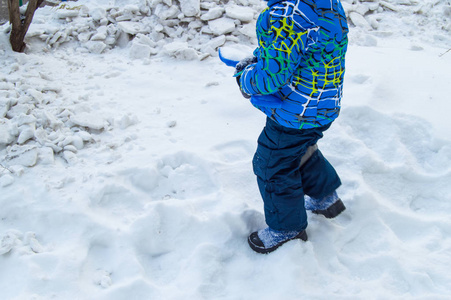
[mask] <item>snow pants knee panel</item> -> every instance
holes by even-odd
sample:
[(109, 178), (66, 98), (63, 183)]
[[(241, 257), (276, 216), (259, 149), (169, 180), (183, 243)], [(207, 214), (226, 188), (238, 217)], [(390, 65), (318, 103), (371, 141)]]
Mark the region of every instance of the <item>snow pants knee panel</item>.
[[(320, 150), (317, 150), (305, 164), (301, 168), (301, 175), (303, 183), (304, 193), (309, 196), (320, 199), (330, 194), (334, 191), (341, 185), (341, 181), (337, 173), (333, 167), (329, 162), (323, 155)], [(317, 171), (322, 170), (319, 172)]]
[[(325, 159), (317, 150), (301, 169), (300, 162), (308, 147), (315, 144), (323, 135), (323, 131), (329, 127), (300, 130), (284, 127), (269, 119), (258, 140), (258, 147), (253, 160), (253, 167), (257, 180), (260, 192), (263, 199), (266, 222), (272, 229), (281, 230), (304, 230), (307, 226), (307, 217), (304, 205), (304, 193), (306, 188), (315, 195), (320, 194), (329, 189), (340, 185), (338, 176), (333, 168)], [(318, 182), (332, 184), (327, 187), (320, 187), (320, 184), (315, 184), (315, 178), (326, 177)], [(330, 174), (329, 165), (335, 175), (329, 178)], [(308, 181), (305, 186), (303, 176)], [(327, 169), (326, 173), (323, 168)]]

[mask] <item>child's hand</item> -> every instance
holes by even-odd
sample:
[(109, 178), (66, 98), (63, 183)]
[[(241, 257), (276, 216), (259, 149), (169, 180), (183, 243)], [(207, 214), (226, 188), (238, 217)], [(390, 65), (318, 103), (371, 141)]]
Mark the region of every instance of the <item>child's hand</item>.
[(239, 63), (235, 66), (235, 70), (234, 77), (239, 77), (245, 68), (249, 65), (257, 62), (257, 57), (253, 56), (248, 56), (250, 57), (247, 57), (238, 62)]

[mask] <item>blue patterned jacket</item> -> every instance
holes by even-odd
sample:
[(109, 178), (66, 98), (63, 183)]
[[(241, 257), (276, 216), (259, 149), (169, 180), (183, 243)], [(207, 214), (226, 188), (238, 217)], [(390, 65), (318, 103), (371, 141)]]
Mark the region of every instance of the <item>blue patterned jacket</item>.
[(257, 63), (249, 65), (240, 75), (240, 84), (243, 91), (251, 95), (265, 95), (272, 94), (282, 100), (282, 106), (278, 108), (270, 108), (253, 104), (271, 118), (283, 126), (292, 128), (305, 129), (323, 126), (332, 122), (339, 115), (345, 68), (345, 56), (348, 41), (347, 37), (348, 27), (344, 10), (339, 0), (269, 0), (268, 6), (260, 15), (257, 21), (257, 36), (260, 46), (253, 52), (257, 59)]

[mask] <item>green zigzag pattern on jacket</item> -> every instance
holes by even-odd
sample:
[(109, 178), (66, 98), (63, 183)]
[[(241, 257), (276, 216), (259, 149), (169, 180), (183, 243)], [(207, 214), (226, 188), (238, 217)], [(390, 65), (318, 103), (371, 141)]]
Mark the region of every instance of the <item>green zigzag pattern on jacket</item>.
[[(261, 54), (262, 58), (273, 61), (276, 61), (279, 67), (278, 73), (283, 73), (288, 72), (288, 66), (294, 62), (289, 59), (291, 56), (294, 48), (303, 49), (304, 47), (302, 37), (307, 34), (307, 31), (303, 32), (296, 32), (294, 29), (294, 25), (291, 19), (287, 19), (271, 20), (271, 29), (268, 33), (260, 32), (262, 36), (270, 37), (272, 32), (274, 35), (274, 39), (275, 43), (266, 48), (262, 41), (259, 43), (263, 50)], [(274, 74), (269, 65), (264, 65), (263, 69), (272, 77), (267, 79), (264, 89), (265, 89), (272, 93), (277, 91), (277, 89), (271, 90), (269, 81), (276, 80), (275, 74)]]
[[(312, 55), (305, 59), (305, 64), (309, 66), (308, 70), (312, 73), (308, 74), (313, 78), (309, 79), (298, 76), (294, 76), (292, 86), (303, 85), (301, 86), (312, 88), (311, 96), (331, 85), (337, 88), (341, 85), (345, 70), (339, 58), (344, 55), (347, 43), (343, 42), (339, 44), (332, 42), (327, 42), (324, 49), (330, 48), (327, 45), (331, 45), (336, 48), (330, 53), (326, 53), (324, 50), (321, 54), (322, 59), (320, 60), (315, 59)], [(319, 82), (323, 83), (322, 87), (318, 87)], [(338, 51), (340, 56), (333, 55)], [(316, 71), (314, 70), (322, 70), (322, 72)]]

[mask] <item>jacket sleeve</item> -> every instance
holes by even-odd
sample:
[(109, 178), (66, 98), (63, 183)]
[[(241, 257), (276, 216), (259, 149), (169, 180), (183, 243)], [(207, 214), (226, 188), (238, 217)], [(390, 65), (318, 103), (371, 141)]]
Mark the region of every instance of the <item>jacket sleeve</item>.
[(303, 29), (296, 25), (291, 18), (271, 15), (269, 22), (269, 31), (263, 33), (265, 41), (260, 41), (260, 46), (256, 51), (258, 62), (247, 67), (241, 74), (240, 83), (243, 92), (250, 95), (259, 94), (272, 94), (291, 81), (292, 76), (299, 64), (302, 56), (305, 52), (310, 41), (309, 34), (311, 29)]

